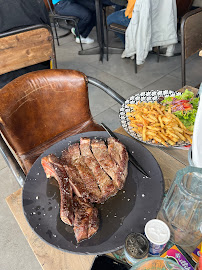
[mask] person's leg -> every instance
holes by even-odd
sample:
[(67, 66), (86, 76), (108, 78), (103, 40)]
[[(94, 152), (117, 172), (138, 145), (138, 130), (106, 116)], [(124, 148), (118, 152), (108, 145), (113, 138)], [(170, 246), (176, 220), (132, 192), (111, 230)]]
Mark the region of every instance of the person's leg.
[(89, 11), (91, 15), (91, 19), (82, 34), (83, 37), (87, 37), (90, 33), (94, 26), (96, 26), (96, 13), (95, 4), (95, 0), (76, 0), (76, 2), (88, 10), (88, 13)]
[(87, 26), (86, 27), (84, 31), (83, 32), (82, 36), (84, 37), (88, 37), (88, 36), (93, 28), (95, 25), (96, 27), (96, 13), (91, 13), (91, 20)]
[[(73, 2), (73, 3), (66, 1), (62, 0), (57, 4), (55, 6), (55, 11), (60, 15), (74, 16), (79, 18), (78, 26), (79, 32), (82, 37), (86, 38), (92, 29), (93, 26), (91, 25), (92, 17), (91, 11), (77, 3)], [(76, 31), (76, 35), (78, 38), (78, 34)], [(90, 24), (90, 28), (89, 26)]]
[[(127, 27), (129, 25), (130, 19), (127, 17), (125, 17), (125, 10), (126, 9), (115, 12), (111, 14), (107, 17), (107, 24), (109, 25), (113, 23), (125, 26)], [(125, 36), (124, 34), (116, 33), (116, 34), (121, 40), (125, 45)]]

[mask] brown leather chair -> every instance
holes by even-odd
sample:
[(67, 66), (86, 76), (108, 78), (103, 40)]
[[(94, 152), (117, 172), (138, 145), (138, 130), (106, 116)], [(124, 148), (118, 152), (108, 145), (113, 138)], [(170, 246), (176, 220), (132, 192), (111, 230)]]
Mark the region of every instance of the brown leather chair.
[(95, 85), (107, 93), (117, 101), (122, 104), (125, 100), (114, 91), (103, 83), (80, 72), (75, 70), (43, 70), (26, 74), (12, 81), (1, 89), (0, 102), (0, 128), (2, 136), (0, 139), (0, 148), (1, 152), (21, 186), (23, 185), (25, 178), (35, 160), (48, 148), (55, 143), (65, 138), (82, 132), (103, 130), (103, 128), (94, 122), (89, 108), (88, 91), (88, 83)]
[(187, 58), (198, 52), (202, 49), (202, 24), (201, 26), (202, 20), (202, 8), (198, 8), (187, 13), (183, 16), (181, 23), (181, 63), (182, 83), (182, 87), (186, 85), (186, 68), (185, 63)]
[(179, 19), (185, 15), (190, 9), (192, 5), (193, 1), (194, 0), (176, 0), (177, 10), (177, 15), (178, 19)]

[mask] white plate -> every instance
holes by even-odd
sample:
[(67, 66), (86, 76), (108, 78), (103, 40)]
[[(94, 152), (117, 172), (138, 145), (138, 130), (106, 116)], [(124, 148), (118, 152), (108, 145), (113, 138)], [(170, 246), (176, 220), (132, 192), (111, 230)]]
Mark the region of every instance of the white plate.
[[(130, 104), (135, 104), (139, 102), (153, 102), (158, 101), (159, 97), (166, 97), (180, 95), (183, 93), (170, 90), (151, 90), (149, 91), (145, 91), (130, 97), (131, 98), (127, 99), (120, 109), (119, 114), (120, 121), (122, 126), (129, 135), (130, 135), (139, 141), (143, 142), (143, 143), (155, 146), (157, 146), (166, 147), (159, 143), (155, 144), (150, 141), (143, 141), (141, 136), (132, 130), (132, 127), (129, 125), (130, 121), (127, 116), (126, 113), (131, 111), (132, 113), (133, 109), (127, 105)], [(181, 142), (177, 142), (174, 146), (167, 146), (170, 147), (180, 147), (190, 145), (190, 143), (189, 142), (179, 141)]]

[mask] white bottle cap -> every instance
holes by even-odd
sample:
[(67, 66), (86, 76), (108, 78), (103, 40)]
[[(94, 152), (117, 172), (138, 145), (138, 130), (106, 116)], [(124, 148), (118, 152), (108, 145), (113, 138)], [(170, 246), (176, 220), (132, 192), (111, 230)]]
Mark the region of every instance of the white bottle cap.
[(162, 245), (168, 242), (170, 238), (170, 230), (168, 226), (162, 221), (157, 219), (153, 219), (149, 221), (148, 221), (145, 226), (145, 234), (149, 241), (153, 243), (153, 244)]

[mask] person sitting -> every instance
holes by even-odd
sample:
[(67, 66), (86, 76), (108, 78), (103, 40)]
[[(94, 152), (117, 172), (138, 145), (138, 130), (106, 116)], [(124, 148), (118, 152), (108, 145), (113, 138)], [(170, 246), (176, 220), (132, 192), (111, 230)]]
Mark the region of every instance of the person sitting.
[[(133, 10), (136, 0), (128, 0), (128, 3), (126, 9), (124, 9), (117, 11), (114, 12), (107, 17), (107, 24), (110, 25), (114, 23), (117, 24), (127, 27), (128, 27), (130, 21), (132, 17), (132, 14)], [(120, 33), (116, 33), (116, 34), (120, 39), (123, 43), (125, 46), (125, 35)]]
[[(13, 30), (19, 29), (22, 27), (30, 26), (40, 24), (46, 24), (50, 26), (49, 14), (43, 0), (20, 0), (16, 1), (10, 0), (0, 0), (0, 33), (2, 33)], [(26, 73), (33, 71), (44, 69), (50, 69), (50, 60), (45, 62), (41, 63), (14, 71), (4, 74), (0, 75), (0, 89), (8, 83), (14, 79)]]
[(79, 18), (78, 26), (79, 33), (76, 30), (75, 28), (72, 28), (72, 32), (76, 37), (76, 42), (80, 44), (79, 35), (80, 32), (81, 43), (90, 44), (94, 42), (93, 38), (88, 37), (91, 31), (96, 24), (96, 18), (95, 5), (94, 1), (74, 0), (52, 0), (56, 13), (60, 15), (73, 16)]

